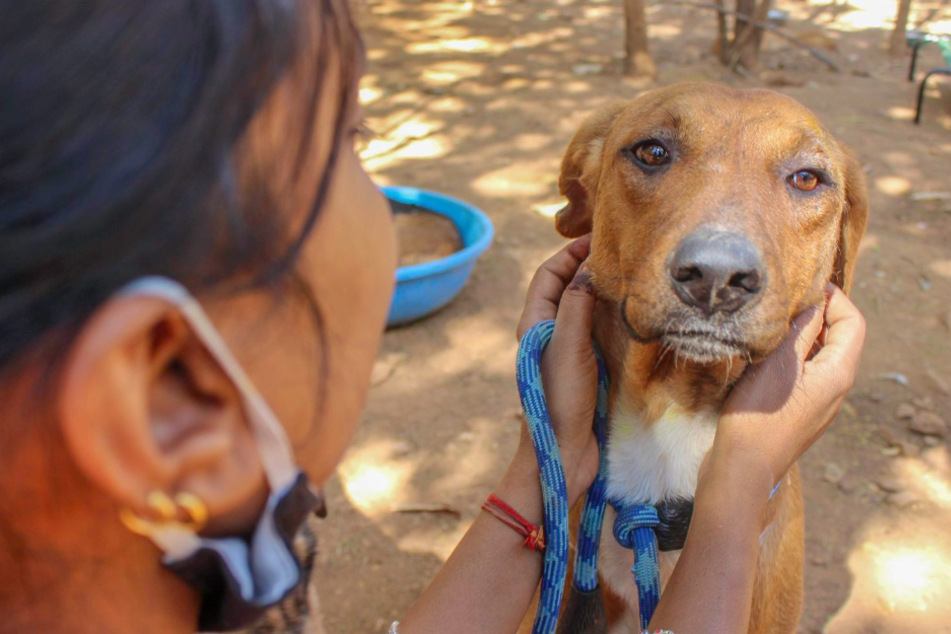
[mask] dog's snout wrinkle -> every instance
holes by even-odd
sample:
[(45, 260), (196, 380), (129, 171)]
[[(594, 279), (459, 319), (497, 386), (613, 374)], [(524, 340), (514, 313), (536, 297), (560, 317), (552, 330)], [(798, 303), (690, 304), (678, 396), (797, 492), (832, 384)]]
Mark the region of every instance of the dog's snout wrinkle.
[(700, 310), (708, 316), (718, 312), (731, 313), (743, 307), (762, 290), (765, 279), (765, 269), (758, 250), (746, 237), (741, 234), (719, 230), (701, 229), (686, 237), (677, 248), (671, 261), (669, 271), (671, 282), (679, 298), (685, 303)]

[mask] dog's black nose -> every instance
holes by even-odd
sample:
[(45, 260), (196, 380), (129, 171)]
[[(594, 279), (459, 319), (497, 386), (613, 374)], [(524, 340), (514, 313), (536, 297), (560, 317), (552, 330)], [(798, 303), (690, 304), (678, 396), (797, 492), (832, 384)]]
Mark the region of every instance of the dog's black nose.
[(708, 315), (718, 312), (734, 312), (749, 302), (763, 287), (765, 270), (757, 248), (745, 237), (736, 233), (702, 228), (687, 236), (678, 247), (670, 263), (669, 272), (674, 289), (683, 302), (700, 309)]

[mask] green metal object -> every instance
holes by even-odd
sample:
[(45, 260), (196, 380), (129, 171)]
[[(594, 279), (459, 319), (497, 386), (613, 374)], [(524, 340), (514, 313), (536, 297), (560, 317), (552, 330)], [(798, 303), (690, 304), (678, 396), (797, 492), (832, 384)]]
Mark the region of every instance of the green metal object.
[(938, 45), (948, 68), (941, 68), (933, 69), (926, 73), (921, 82), (919, 87), (916, 108), (915, 124), (919, 124), (921, 118), (924, 94), (928, 79), (935, 75), (946, 75), (951, 76), (951, 35), (931, 34), (918, 31), (909, 31), (905, 37), (913, 52), (910, 66), (908, 80), (914, 82), (918, 54), (921, 47), (929, 43)]

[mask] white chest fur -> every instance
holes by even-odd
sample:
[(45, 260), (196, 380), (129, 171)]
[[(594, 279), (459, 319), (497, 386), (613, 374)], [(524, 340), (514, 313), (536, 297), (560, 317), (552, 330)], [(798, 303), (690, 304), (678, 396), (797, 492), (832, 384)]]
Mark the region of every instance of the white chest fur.
[[(690, 413), (672, 405), (661, 419), (650, 425), (644, 424), (639, 418), (621, 410), (612, 413), (610, 438), (608, 448), (608, 499), (617, 499), (632, 503), (656, 503), (664, 499), (680, 497), (692, 498), (696, 488), (698, 471), (704, 456), (712, 445), (718, 417), (713, 413)], [(613, 536), (614, 511), (609, 506), (606, 513), (600, 553), (600, 570), (603, 581), (629, 605), (629, 615), (637, 615), (637, 593), (632, 578), (633, 552), (618, 545)], [(664, 586), (681, 552), (677, 551), (660, 554), (662, 581)], [(635, 618), (618, 624), (611, 634), (639, 630)]]

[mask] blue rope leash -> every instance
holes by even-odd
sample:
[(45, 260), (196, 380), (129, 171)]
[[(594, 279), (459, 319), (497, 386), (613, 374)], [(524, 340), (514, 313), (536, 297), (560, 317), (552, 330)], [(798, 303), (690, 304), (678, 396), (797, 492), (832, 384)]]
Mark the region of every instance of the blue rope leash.
[(533, 326), (522, 338), (518, 350), (516, 373), (519, 392), (539, 467), (544, 511), (545, 547), (540, 599), (533, 627), (533, 634), (551, 634), (555, 629), (559, 615), (568, 560), (568, 506), (566, 482), (556, 439), (545, 399), (540, 370), (542, 353), (550, 340), (554, 329), (554, 321), (544, 321)]
[[(521, 339), (517, 359), (517, 380), (521, 400), (532, 439), (541, 476), (546, 544), (540, 599), (532, 634), (549, 634), (555, 631), (562, 602), (568, 555), (568, 505), (566, 484), (559, 451), (543, 389), (540, 369), (541, 357), (554, 332), (554, 322), (549, 320), (535, 325)], [(599, 471), (586, 496), (580, 525), (573, 581), (576, 589), (586, 592), (598, 587), (597, 575), (600, 539), (606, 505), (608, 376), (601, 356), (596, 349), (598, 369), (598, 396), (593, 425), (600, 452)], [(646, 628), (659, 599), (660, 579), (656, 538), (652, 529), (658, 522), (656, 509), (649, 505), (630, 506), (634, 525), (627, 527), (629, 512), (619, 512), (619, 521), (615, 523), (615, 534), (621, 544), (635, 550), (636, 562), (632, 570), (638, 586), (642, 626)], [(640, 516), (653, 512), (652, 521), (645, 524)]]
[(593, 428), (599, 448), (600, 459), (598, 472), (595, 479), (587, 492), (581, 516), (574, 569), (574, 585), (579, 591), (590, 592), (598, 588), (598, 573), (599, 549), (606, 503), (607, 471), (608, 399), (608, 375), (601, 355), (595, 346), (598, 369), (598, 391)]
[(632, 572), (638, 592), (639, 612), (642, 630), (646, 630), (659, 601), (660, 595), (660, 576), (658, 547), (654, 529), (659, 523), (657, 509), (651, 504), (616, 505), (612, 503), (617, 512), (613, 530), (615, 538), (622, 547), (633, 550), (635, 558)]

